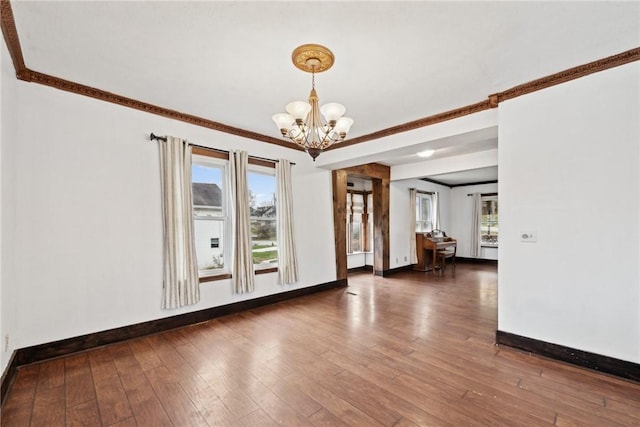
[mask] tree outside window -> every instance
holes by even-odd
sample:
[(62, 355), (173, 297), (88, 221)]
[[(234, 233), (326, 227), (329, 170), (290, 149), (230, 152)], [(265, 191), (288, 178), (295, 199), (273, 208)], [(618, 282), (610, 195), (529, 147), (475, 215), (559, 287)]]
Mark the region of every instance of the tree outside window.
[(250, 197), (250, 219), (252, 242), (252, 253), (254, 265), (257, 269), (277, 267), (278, 257), (277, 232), (276, 191), (276, 182), (273, 169), (264, 170), (262, 168), (250, 170), (248, 174), (248, 181)]

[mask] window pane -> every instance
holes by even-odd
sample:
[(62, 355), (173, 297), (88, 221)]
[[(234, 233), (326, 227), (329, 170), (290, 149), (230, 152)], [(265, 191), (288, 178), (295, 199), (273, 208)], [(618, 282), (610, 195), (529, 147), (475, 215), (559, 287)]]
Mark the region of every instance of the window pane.
[(431, 194), (418, 194), (416, 197), (416, 231), (420, 232), (429, 231), (433, 229), (432, 217), (433, 213), (433, 202)]
[(248, 175), (248, 179), (250, 198), (250, 215), (252, 239), (252, 252), (254, 265), (258, 267), (272, 267), (277, 264), (278, 255), (277, 236), (276, 187), (275, 176), (271, 174), (249, 171)]
[(498, 241), (498, 202), (497, 198), (490, 198), (486, 199), (482, 198), (482, 210), (481, 233), (481, 243), (488, 245), (497, 245)]
[(195, 243), (199, 271), (217, 270), (225, 268), (224, 245), (224, 239), (225, 221), (223, 205), (223, 182), (224, 166), (212, 164), (205, 160), (200, 160), (196, 158), (192, 167), (192, 183)]
[(351, 251), (354, 252), (362, 252), (362, 224), (358, 222), (358, 223), (351, 223), (350, 233)]
[(367, 201), (368, 218), (368, 222), (366, 226), (368, 229), (367, 237), (368, 235), (368, 248), (365, 248), (369, 251), (373, 251), (373, 195), (369, 193)]
[(194, 215), (198, 217), (220, 217), (224, 215), (223, 211), (222, 184), (223, 168), (210, 165), (192, 164), (192, 183), (193, 197)]

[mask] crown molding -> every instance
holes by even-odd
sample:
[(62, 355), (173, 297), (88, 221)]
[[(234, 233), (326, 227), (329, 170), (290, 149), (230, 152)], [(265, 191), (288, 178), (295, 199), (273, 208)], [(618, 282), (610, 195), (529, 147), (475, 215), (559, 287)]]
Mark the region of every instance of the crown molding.
[(331, 146), (323, 151), (328, 151), (361, 143), (413, 130), (446, 121), (451, 120), (492, 108), (490, 100), (486, 100), (480, 102), (444, 112), (395, 126), (347, 140)]
[(234, 127), (193, 115), (180, 112), (116, 94), (92, 87), (27, 69), (27, 73), (23, 76), (18, 76), (19, 79), (40, 84), (73, 93), (93, 98), (176, 120), (218, 131), (238, 136), (281, 146), (287, 148), (303, 150), (294, 145), (283, 140), (261, 134), (243, 129)]
[(450, 188), (452, 188), (452, 185), (439, 181), (438, 180), (426, 177), (422, 177), (424, 178), (418, 178), (423, 181), (432, 183)]
[(0, 24), (5, 41), (13, 63), (16, 74), (18, 78), (25, 73), (26, 68), (18, 36), (11, 5), (9, 0), (1, 0), (0, 5), (1, 19)]
[[(29, 82), (34, 82), (62, 90), (112, 103), (206, 128), (303, 152), (304, 149), (287, 141), (200, 117), (172, 110), (123, 96), (28, 69), (25, 64), (16, 28), (10, 0), (0, 0), (1, 14), (0, 24), (4, 38), (11, 56), (18, 79)], [(329, 151), (429, 126), (492, 108), (497, 108), (500, 102), (540, 90), (604, 70), (640, 60), (640, 48), (634, 48), (624, 52), (581, 65), (489, 95), (487, 100), (423, 118), (343, 141), (324, 150)]]
[[(458, 184), (454, 184), (450, 185), (450, 188), (479, 185), (492, 184), (497, 184), (499, 180), (488, 180), (486, 181), (481, 181), (466, 183)], [(482, 194), (485, 195), (497, 195), (497, 193), (488, 193), (486, 194)]]
[(416, 120), (351, 139), (335, 144), (323, 151), (328, 151), (409, 131), (472, 114), (488, 109), (498, 107), (500, 102), (537, 91), (591, 74), (640, 60), (640, 48), (635, 48), (630, 50), (575, 67), (522, 84), (498, 93), (489, 95), (487, 100)]
[(509, 89), (489, 96), (496, 103), (497, 103), (557, 85), (595, 73), (640, 60), (640, 48), (635, 48), (617, 54), (584, 64), (553, 74), (519, 85), (513, 87)]

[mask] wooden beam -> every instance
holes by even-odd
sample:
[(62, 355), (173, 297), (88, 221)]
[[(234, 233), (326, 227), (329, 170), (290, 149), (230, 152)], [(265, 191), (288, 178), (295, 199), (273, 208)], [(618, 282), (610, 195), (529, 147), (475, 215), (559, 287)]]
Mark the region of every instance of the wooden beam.
[(390, 167), (388, 166), (377, 163), (370, 163), (343, 169), (350, 176), (352, 176), (367, 179), (377, 178), (378, 179), (390, 179)]
[(346, 204), (347, 190), (347, 172), (344, 170), (334, 170), (332, 173), (332, 185), (333, 203), (334, 225), (335, 256), (336, 268), (336, 280), (347, 279), (347, 258), (346, 235), (346, 222), (347, 208)]

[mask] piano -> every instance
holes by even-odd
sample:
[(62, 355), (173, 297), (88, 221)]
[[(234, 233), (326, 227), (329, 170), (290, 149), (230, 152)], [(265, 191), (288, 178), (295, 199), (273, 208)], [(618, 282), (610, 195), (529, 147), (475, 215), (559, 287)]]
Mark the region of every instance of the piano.
[(449, 250), (453, 249), (454, 254), (457, 246), (457, 240), (450, 237), (436, 238), (430, 238), (431, 234), (421, 232), (415, 234), (418, 263), (413, 266), (413, 270), (420, 271), (430, 271), (442, 266), (437, 265), (437, 251), (444, 250)]

